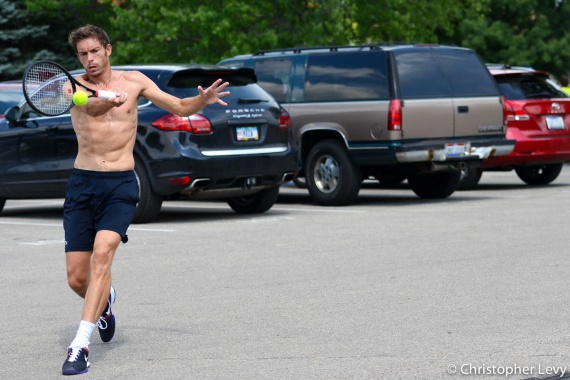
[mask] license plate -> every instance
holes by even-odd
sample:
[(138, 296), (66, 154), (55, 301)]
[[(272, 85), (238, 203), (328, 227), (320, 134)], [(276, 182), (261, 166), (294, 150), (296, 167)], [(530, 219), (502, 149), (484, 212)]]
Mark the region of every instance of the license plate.
[(236, 135), (237, 141), (252, 141), (259, 140), (259, 136), (258, 127), (252, 126), (249, 126), (245, 127), (237, 127), (236, 130)]
[(563, 129), (565, 128), (564, 121), (562, 117), (563, 116), (546, 116), (545, 118), (549, 130), (558, 130)]
[(469, 148), (469, 144), (465, 143), (453, 143), (451, 144), (446, 144), (445, 147), (445, 155), (448, 157), (459, 157), (463, 155), (467, 152)]

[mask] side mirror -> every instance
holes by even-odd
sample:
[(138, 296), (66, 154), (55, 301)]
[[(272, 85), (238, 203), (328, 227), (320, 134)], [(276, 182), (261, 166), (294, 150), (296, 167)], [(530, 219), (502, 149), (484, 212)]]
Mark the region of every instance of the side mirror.
[(15, 106), (11, 107), (5, 112), (4, 117), (11, 123), (16, 123), (18, 119), (19, 113), (19, 108)]

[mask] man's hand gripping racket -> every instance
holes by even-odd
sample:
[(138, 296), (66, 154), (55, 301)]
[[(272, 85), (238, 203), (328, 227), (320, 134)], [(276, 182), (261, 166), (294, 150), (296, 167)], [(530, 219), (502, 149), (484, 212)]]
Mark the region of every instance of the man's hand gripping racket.
[[(78, 91), (76, 86), (79, 86), (87, 92), (88, 97), (98, 97), (104, 99), (111, 99), (116, 97), (116, 93), (112, 91), (101, 91), (93, 90), (80, 83), (66, 70), (60, 65), (54, 62), (48, 61), (39, 61), (31, 64), (25, 69), (23, 77), (23, 92), (26, 100), (32, 109), (40, 114), (47, 116), (55, 116), (63, 114), (70, 110), (74, 104), (73, 95)], [(81, 97), (76, 96), (76, 99)]]

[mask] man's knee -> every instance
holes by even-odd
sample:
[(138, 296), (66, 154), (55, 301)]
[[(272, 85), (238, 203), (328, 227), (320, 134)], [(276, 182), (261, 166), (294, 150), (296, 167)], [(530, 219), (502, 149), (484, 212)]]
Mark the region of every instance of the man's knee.
[(78, 294), (84, 296), (88, 286), (88, 276), (87, 272), (76, 270), (68, 270), (67, 276), (68, 278), (68, 284), (72, 290), (73, 290)]

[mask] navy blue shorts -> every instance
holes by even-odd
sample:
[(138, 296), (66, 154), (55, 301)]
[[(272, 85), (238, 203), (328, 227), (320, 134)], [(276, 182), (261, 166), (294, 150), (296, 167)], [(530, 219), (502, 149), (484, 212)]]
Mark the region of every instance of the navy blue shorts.
[(64, 210), (65, 251), (93, 251), (95, 235), (98, 231), (107, 230), (118, 232), (124, 244), (128, 239), (126, 232), (134, 216), (139, 197), (138, 183), (134, 171), (112, 172), (103, 172), (74, 169), (67, 183)]

